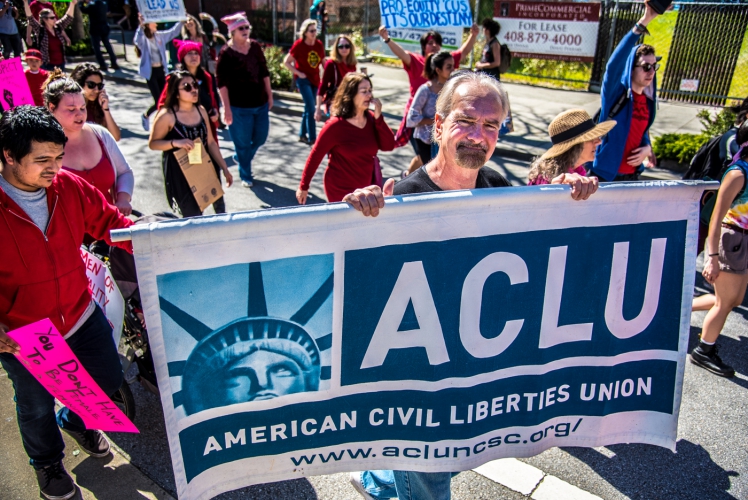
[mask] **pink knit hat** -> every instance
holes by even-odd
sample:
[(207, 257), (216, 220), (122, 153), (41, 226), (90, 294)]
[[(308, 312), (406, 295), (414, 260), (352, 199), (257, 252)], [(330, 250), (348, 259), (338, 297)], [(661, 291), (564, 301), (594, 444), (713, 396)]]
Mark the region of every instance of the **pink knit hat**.
[(185, 55), (193, 50), (198, 52), (198, 54), (202, 55), (202, 45), (201, 43), (188, 40), (184, 40), (174, 39), (173, 42), (174, 46), (178, 49), (177, 51), (178, 61), (183, 63)]
[(229, 33), (244, 25), (250, 25), (248, 20), (244, 11), (222, 17), (221, 20), (223, 22), (227, 25)]

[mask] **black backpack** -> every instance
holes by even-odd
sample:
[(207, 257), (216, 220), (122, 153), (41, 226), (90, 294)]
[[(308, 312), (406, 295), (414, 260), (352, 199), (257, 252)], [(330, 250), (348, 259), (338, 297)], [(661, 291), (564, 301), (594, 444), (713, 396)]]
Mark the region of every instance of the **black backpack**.
[(707, 178), (715, 180), (720, 180), (725, 164), (725, 160), (720, 157), (720, 143), (723, 136), (717, 136), (712, 138), (698, 150), (691, 161), (689, 168), (683, 176), (683, 179), (690, 179), (694, 180)]
[(500, 74), (506, 73), (509, 69), (511, 65), (512, 55), (510, 50), (506, 44), (500, 44), (500, 49), (501, 61), (498, 69)]

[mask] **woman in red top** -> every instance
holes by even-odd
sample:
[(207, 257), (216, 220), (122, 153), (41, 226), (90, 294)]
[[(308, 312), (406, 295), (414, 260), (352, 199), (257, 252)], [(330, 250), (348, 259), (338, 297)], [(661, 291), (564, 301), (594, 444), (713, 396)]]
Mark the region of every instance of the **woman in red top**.
[[(325, 193), (329, 202), (340, 202), (346, 194), (374, 183), (378, 166), (376, 156), (378, 151), (392, 151), (395, 146), (394, 134), (382, 118), (382, 103), (373, 97), (371, 80), (367, 76), (359, 73), (349, 73), (344, 78), (334, 98), (332, 109), (332, 117), (322, 129), (318, 140), (313, 147), (305, 165), (300, 186), (296, 193), (297, 201), (305, 205), (311, 180), (325, 155), (329, 154), (328, 166), (325, 171), (323, 181)], [(374, 104), (374, 112), (369, 110), (370, 104)]]
[[(332, 48), (331, 57), (325, 64), (322, 79), (317, 92), (315, 118), (316, 121), (324, 121), (324, 115), (329, 116), (331, 110), (333, 97), (342, 80), (347, 73), (356, 71), (357, 60), (355, 54), (355, 46), (350, 38), (345, 35), (339, 35)], [(323, 114), (322, 105), (324, 104), (326, 109)]]
[(83, 89), (83, 93), (87, 106), (87, 121), (105, 127), (118, 142), (121, 138), (121, 131), (110, 111), (110, 105), (108, 95), (104, 89), (105, 85), (104, 80), (103, 73), (98, 67), (91, 63), (83, 63), (76, 66), (70, 77)]
[(64, 35), (64, 29), (73, 22), (73, 17), (77, 0), (71, 0), (70, 4), (64, 16), (59, 20), (57, 20), (54, 12), (49, 9), (42, 9), (39, 14), (39, 22), (33, 15), (28, 0), (24, 0), (24, 6), (27, 19), (37, 41), (38, 47), (42, 55), (42, 68), (50, 71), (56, 67), (64, 70), (65, 62), (64, 45), (71, 43)]
[(285, 66), (296, 76), (296, 83), (304, 101), (304, 112), (302, 117), (299, 141), (309, 144), (314, 144), (316, 140), (316, 126), (315, 122), (316, 94), (320, 83), (319, 68), (325, 64), (325, 51), (322, 42), (317, 39), (317, 25), (315, 20), (307, 19), (302, 23), (299, 36), (292, 46), (284, 61)]
[(115, 205), (123, 215), (128, 215), (132, 212), (131, 201), (134, 184), (134, 178), (132, 170), (119, 149), (112, 135), (103, 127), (86, 122), (87, 108), (81, 87), (73, 80), (66, 76), (57, 68), (50, 76), (44, 87), (44, 97), (45, 105), (61, 125), (67, 138), (62, 168), (83, 178), (99, 190), (105, 197), (109, 203)]

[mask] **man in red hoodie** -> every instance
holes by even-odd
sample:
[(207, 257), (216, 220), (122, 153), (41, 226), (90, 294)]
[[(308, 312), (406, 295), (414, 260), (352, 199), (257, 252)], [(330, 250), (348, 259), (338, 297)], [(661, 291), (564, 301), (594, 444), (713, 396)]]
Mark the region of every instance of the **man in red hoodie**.
[[(14, 385), (19, 427), (24, 447), (35, 470), (42, 496), (51, 500), (72, 498), (78, 489), (62, 465), (64, 443), (59, 428), (71, 435), (86, 452), (95, 457), (109, 456), (109, 443), (99, 431), (87, 430), (79, 416), (65, 408), (55, 415), (54, 399), (14, 356), (19, 349), (6, 332), (48, 317), (53, 322), (81, 363), (101, 388), (109, 394), (114, 393), (123, 381), (122, 370), (110, 327), (102, 311), (92, 299), (79, 249), (85, 232), (112, 245), (108, 231), (130, 226), (131, 222), (106, 200), (98, 190), (79, 177), (61, 170), (64, 146), (67, 140), (62, 128), (45, 107), (20, 106), (5, 113), (0, 120), (0, 160), (2, 164), (0, 179), (0, 260), (0, 362)], [(132, 253), (130, 242), (118, 245)]]

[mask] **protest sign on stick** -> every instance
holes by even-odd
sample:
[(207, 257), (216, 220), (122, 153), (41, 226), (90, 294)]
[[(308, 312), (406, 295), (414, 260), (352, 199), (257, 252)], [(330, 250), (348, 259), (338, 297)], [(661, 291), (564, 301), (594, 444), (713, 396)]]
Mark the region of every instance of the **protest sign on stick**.
[(105, 431), (139, 433), (134, 425), (100, 388), (88, 373), (49, 319), (45, 319), (7, 333), (21, 348), (18, 358), (37, 380), (62, 404), (81, 417), (87, 429), (95, 429)]
[(17, 106), (24, 105), (35, 105), (26, 77), (24, 73), (20, 57), (0, 61), (0, 112), (9, 110)]
[(139, 11), (143, 16), (145, 22), (152, 23), (178, 21), (183, 21), (186, 17), (186, 12), (183, 0), (135, 0)]
[(433, 29), (438, 30), (445, 27), (469, 27), (474, 23), (469, 0), (380, 0), (380, 11), (382, 22), (388, 30), (394, 28), (410, 28)]
[(434, 193), (388, 198), (379, 218), (367, 219), (344, 203), (236, 214), (232, 216), (140, 225), (112, 233), (132, 236), (144, 306), (180, 499), (203, 498), (248, 485), (305, 476), (368, 469), (389, 469), (431, 472), (467, 470), (497, 458), (530, 456), (554, 446), (594, 447), (619, 443), (649, 443), (674, 450), (688, 336), (702, 183), (653, 182), (603, 185), (589, 201), (572, 201), (567, 185)]

